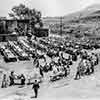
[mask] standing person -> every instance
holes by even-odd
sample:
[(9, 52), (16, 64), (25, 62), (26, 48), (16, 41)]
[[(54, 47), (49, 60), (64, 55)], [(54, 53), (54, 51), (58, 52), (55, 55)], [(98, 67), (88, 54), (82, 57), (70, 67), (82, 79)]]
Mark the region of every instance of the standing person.
[(38, 82), (37, 81), (36, 79), (34, 83), (33, 82), (33, 87), (32, 88), (34, 89), (35, 97), (36, 99), (38, 95), (38, 90), (40, 87)]
[(80, 79), (81, 75), (80, 67), (78, 65), (77, 70), (77, 72), (75, 78), (74, 77), (75, 80)]
[(67, 65), (67, 75), (71, 74), (70, 73), (70, 67), (71, 66)]
[(95, 54), (96, 60), (96, 64), (97, 66), (99, 62), (99, 58), (97, 54)]
[(93, 61), (90, 61), (91, 65), (90, 70), (91, 68), (91, 74), (94, 73), (94, 66)]
[(40, 74), (43, 78), (44, 77), (43, 70), (42, 66), (40, 65), (39, 70), (40, 70)]
[(85, 74), (88, 75), (90, 75), (90, 70), (91, 66), (90, 61), (86, 60), (85, 62), (86, 66), (85, 64), (86, 68), (86, 70)]
[(21, 76), (21, 85), (25, 85), (25, 80), (26, 80), (24, 75), (22, 73)]
[(5, 73), (3, 76), (3, 78), (1, 88), (6, 88), (7, 86), (7, 77)]
[(14, 82), (15, 76), (14, 75), (14, 71), (12, 71), (9, 77), (10, 81), (9, 87), (10, 86), (11, 86), (15, 84)]
[(83, 63), (83, 59), (80, 60), (82, 61), (80, 61), (78, 66), (77, 69), (76, 75), (74, 79), (76, 80), (81, 78), (82, 69)]
[(64, 75), (66, 78), (67, 74), (67, 68), (64, 67), (65, 74)]

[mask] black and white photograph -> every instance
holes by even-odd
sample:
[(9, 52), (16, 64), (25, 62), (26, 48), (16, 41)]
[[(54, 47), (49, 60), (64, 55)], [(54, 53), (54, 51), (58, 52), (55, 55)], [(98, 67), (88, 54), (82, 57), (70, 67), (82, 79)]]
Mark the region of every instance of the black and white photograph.
[(0, 100), (100, 100), (100, 0), (0, 0)]

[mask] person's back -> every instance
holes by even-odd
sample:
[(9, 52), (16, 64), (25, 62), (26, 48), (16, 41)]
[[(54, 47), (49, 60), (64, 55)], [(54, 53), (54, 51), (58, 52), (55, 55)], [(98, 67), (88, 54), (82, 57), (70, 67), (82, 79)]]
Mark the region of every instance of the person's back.
[(38, 89), (39, 87), (39, 83), (37, 82), (36, 81), (33, 85), (34, 90), (35, 89)]

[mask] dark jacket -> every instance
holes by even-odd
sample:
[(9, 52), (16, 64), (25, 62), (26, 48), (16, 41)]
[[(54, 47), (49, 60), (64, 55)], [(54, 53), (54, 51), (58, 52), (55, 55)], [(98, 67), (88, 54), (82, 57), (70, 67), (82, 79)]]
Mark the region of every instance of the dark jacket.
[(33, 83), (33, 87), (32, 88), (36, 90), (38, 90), (40, 87), (38, 82), (34, 82), (36, 83)]

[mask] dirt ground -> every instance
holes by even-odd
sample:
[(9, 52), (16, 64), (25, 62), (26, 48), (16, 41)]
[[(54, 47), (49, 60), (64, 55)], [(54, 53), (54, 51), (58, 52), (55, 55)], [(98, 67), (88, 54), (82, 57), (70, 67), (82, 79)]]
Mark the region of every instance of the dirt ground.
[[(58, 81), (52, 83), (48, 81), (48, 76), (49, 75), (45, 74), (44, 82), (40, 84), (39, 94), (37, 100), (85, 100), (100, 100), (100, 64), (97, 66), (95, 66), (95, 73), (89, 76), (85, 76), (83, 77), (79, 80), (74, 80), (74, 77), (76, 72), (76, 68), (78, 64), (79, 61), (75, 62), (74, 63), (71, 67), (71, 72), (70, 76), (69, 76)], [(0, 100), (34, 100), (34, 91), (32, 89), (32, 85), (25, 85), (25, 87), (14, 86), (12, 87), (8, 87), (4, 89), (0, 89)], [(12, 70), (14, 70), (16, 74), (24, 73), (28, 73), (28, 74), (32, 71), (34, 66), (33, 67), (32, 61), (20, 61), (13, 63), (5, 63), (2, 58), (1, 56), (0, 58), (0, 68), (1, 72), (2, 70), (6, 73)], [(100, 52), (99, 50), (95, 51), (92, 52)]]

